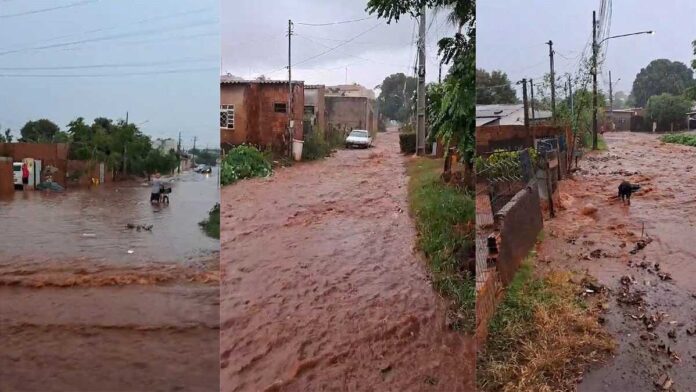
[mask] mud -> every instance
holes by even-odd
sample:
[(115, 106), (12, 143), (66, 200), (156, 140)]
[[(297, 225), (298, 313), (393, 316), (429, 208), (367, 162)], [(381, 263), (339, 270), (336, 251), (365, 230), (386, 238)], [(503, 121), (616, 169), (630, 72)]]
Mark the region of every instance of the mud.
[[(611, 290), (610, 300), (602, 320), (617, 340), (618, 346), (615, 357), (588, 373), (578, 387), (579, 391), (649, 391), (668, 384), (671, 390), (691, 391), (696, 383), (696, 337), (690, 335), (696, 325), (696, 281), (692, 278), (696, 272), (696, 266), (693, 262), (696, 251), (692, 241), (696, 236), (696, 190), (692, 185), (696, 179), (696, 172), (692, 170), (696, 157), (696, 148), (661, 143), (655, 135), (628, 133), (606, 133), (605, 137), (610, 151), (591, 154), (586, 157), (574, 179), (563, 181), (560, 186), (561, 210), (555, 219), (545, 221), (545, 238), (538, 250), (544, 268), (560, 268), (587, 271)], [(641, 189), (631, 197), (631, 206), (623, 205), (618, 199), (618, 186), (623, 179), (641, 185)], [(584, 215), (582, 210), (588, 203), (598, 208), (595, 213)]]
[(425, 271), (424, 261), (415, 250), (416, 230), (408, 214), (405, 159), (398, 151), (398, 134), (394, 130), (378, 135), (375, 148), (367, 150), (340, 150), (331, 158), (278, 170), (271, 178), (248, 180), (222, 190), (221, 385), (223, 391), (426, 391), (474, 391), (474, 340), (447, 329), (443, 302), (434, 291)]
[[(72, 189), (62, 194), (28, 192), (0, 202), (0, 219), (13, 229), (3, 232), (0, 256), (0, 391), (218, 391), (219, 387), (219, 249), (217, 241), (206, 238), (197, 225), (217, 199), (216, 179), (185, 173), (174, 185), (169, 207), (149, 206), (149, 188), (135, 184), (114, 184), (92, 189)], [(152, 232), (130, 230), (124, 225), (131, 222), (154, 225)]]

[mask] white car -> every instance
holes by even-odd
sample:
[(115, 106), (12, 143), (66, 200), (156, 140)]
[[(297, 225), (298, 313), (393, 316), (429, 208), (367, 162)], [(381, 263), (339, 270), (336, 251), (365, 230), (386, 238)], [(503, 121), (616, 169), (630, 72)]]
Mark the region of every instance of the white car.
[(353, 130), (346, 139), (345, 143), (347, 148), (354, 147), (358, 147), (367, 148), (372, 146), (372, 139), (369, 134), (368, 130)]
[(14, 163), (13, 164), (13, 173), (14, 183), (15, 187), (19, 186), (20, 188), (23, 184), (22, 183), (22, 163), (20, 162), (16, 162)]

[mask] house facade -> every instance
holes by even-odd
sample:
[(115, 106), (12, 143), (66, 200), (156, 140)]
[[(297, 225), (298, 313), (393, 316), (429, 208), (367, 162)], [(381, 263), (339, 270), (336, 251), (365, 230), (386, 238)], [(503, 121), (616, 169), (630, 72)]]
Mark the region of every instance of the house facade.
[(326, 130), (326, 110), (325, 99), (326, 89), (324, 85), (305, 85), (304, 90), (304, 114), (303, 118), (305, 135), (317, 129), (324, 131)]
[(344, 85), (327, 87), (325, 97), (327, 127), (330, 129), (337, 129), (347, 132), (353, 129), (364, 129), (369, 131), (373, 135), (378, 131), (378, 114), (376, 110), (376, 104), (374, 92), (359, 85), (355, 84), (353, 85)]
[(292, 85), (293, 106), (289, 111), (288, 106), (290, 95), (288, 81), (264, 80), (244, 80), (232, 77), (222, 77), (220, 83), (220, 137), (222, 149), (227, 150), (234, 146), (247, 143), (255, 145), (263, 149), (270, 149), (274, 151), (282, 151), (288, 141), (287, 132), (289, 121), (293, 124), (293, 138), (303, 141), (304, 90), (304, 83), (300, 81), (294, 81)]

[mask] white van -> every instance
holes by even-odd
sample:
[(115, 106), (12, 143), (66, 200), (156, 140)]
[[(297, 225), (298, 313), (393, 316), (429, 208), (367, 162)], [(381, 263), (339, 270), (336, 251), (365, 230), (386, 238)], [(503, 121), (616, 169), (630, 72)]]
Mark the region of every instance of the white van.
[(22, 162), (14, 162), (13, 165), (13, 173), (14, 183), (15, 187), (22, 187)]

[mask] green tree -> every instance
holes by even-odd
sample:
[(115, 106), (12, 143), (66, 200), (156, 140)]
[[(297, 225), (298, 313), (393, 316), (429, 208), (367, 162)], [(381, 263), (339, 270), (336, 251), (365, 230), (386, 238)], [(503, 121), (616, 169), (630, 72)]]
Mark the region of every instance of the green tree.
[(692, 103), (690, 100), (682, 96), (678, 96), (666, 93), (650, 97), (647, 104), (646, 111), (646, 115), (654, 121), (657, 121), (658, 129), (672, 131), (675, 124), (678, 126), (685, 120), (686, 113), (690, 111)]
[(513, 104), (518, 102), (515, 89), (513, 89), (512, 84), (508, 78), (507, 74), (499, 70), (494, 70), (490, 73), (483, 69), (476, 69), (476, 104)]
[(34, 121), (28, 121), (20, 130), (21, 137), (20, 142), (37, 143), (50, 143), (54, 141), (54, 137), (60, 132), (59, 126), (47, 119), (42, 119)]
[(622, 91), (618, 91), (613, 94), (613, 109), (623, 109), (628, 107), (627, 105), (629, 96), (624, 92)]
[(412, 107), (411, 103), (415, 93), (418, 81), (416, 77), (409, 77), (402, 73), (398, 73), (387, 76), (384, 80), (378, 87), (381, 91), (377, 99), (377, 103), (379, 112), (389, 119), (404, 122), (408, 120), (412, 112)]
[(633, 87), (632, 94), (635, 100), (636, 105), (641, 106), (645, 106), (649, 98), (653, 96), (668, 93), (674, 95), (679, 95), (684, 94), (687, 90), (696, 86), (696, 82), (693, 77), (693, 71), (681, 62), (664, 59), (653, 60), (646, 68), (641, 69), (633, 83)]
[(442, 63), (452, 65), (443, 83), (443, 92), (441, 101), (432, 125), (432, 130), (436, 136), (442, 138), (447, 144), (457, 146), (464, 161), (471, 168), (473, 163), (475, 120), (475, 25), (475, 1), (459, 0), (368, 0), (367, 11), (386, 19), (388, 24), (393, 20), (398, 21), (402, 15), (418, 16), (423, 7), (449, 10), (448, 19), (457, 29), (453, 37), (444, 37), (438, 43)]
[(13, 139), (13, 137), (12, 132), (10, 128), (8, 128), (4, 131), (4, 135), (3, 133), (0, 133), (0, 143), (11, 143)]

